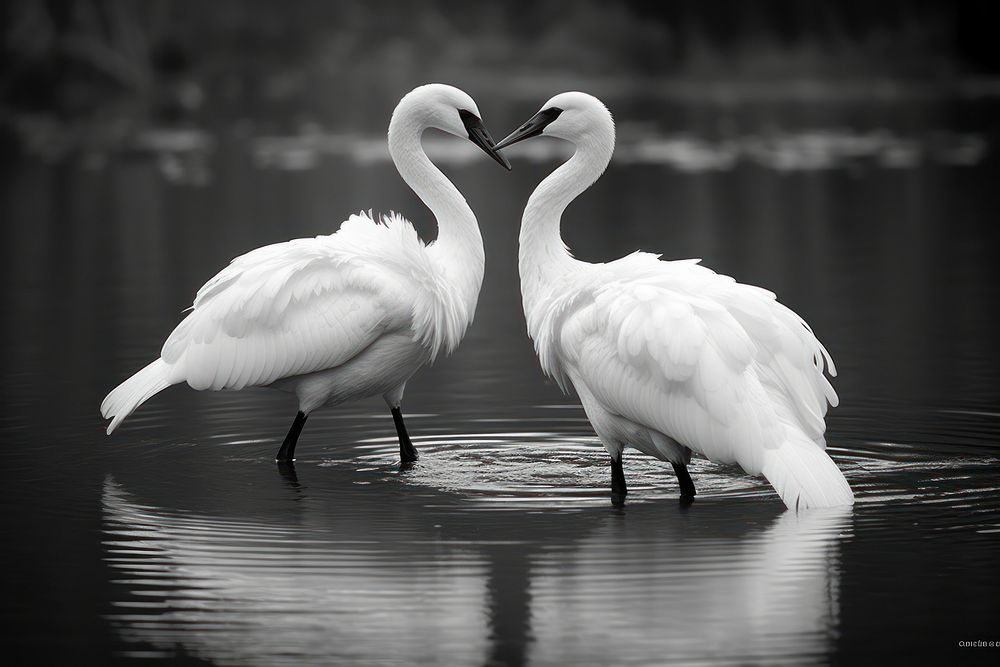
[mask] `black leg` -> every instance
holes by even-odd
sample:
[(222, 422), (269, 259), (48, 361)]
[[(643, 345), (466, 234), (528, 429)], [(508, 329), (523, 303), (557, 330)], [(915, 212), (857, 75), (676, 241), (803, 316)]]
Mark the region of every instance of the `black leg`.
[(400, 407), (395, 407), (391, 410), (400, 445), (400, 459), (402, 463), (410, 463), (415, 462), (418, 458), (418, 452), (411, 442), (406, 429), (401, 412)]
[(623, 453), (620, 453), (617, 460), (611, 458), (612, 486), (612, 495), (625, 496), (627, 493), (627, 487), (624, 475), (623, 466)]
[(695, 488), (686, 465), (682, 464), (673, 463), (673, 468), (677, 476), (681, 492), (681, 497), (692, 499), (696, 494)]
[(294, 461), (294, 452), (297, 441), (308, 416), (300, 411), (297, 414), (276, 456), (276, 462), (290, 462)]

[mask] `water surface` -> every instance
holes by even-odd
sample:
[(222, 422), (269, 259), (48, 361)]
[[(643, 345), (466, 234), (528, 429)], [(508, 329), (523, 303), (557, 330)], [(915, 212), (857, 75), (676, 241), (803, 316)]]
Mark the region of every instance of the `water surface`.
[[(682, 508), (670, 468), (632, 451), (625, 455), (630, 494), (624, 507), (610, 503), (607, 457), (576, 404), (540, 375), (521, 316), (515, 264), (517, 221), (527, 195), (562, 152), (544, 141), (511, 153), (516, 169), (509, 175), (473, 151), (432, 136), (431, 149), (478, 211), (487, 247), (487, 274), (476, 322), (458, 353), (412, 379), (404, 405), (421, 461), (401, 470), (390, 418), (379, 399), (315, 413), (304, 432), (294, 468), (276, 468), (272, 457), (296, 410), (288, 395), (264, 390), (212, 395), (174, 387), (149, 402), (109, 439), (97, 410), (104, 393), (152, 357), (200, 284), (234, 255), (266, 243), (329, 232), (351, 211), (372, 208), (405, 211), (428, 239), (435, 233), (428, 216), (387, 164), (380, 140), (306, 127), (283, 136), (164, 132), (130, 152), (102, 151), (52, 163), (28, 155), (9, 159), (0, 183), (3, 212), (2, 454), (5, 551), (4, 642), (37, 659), (237, 665), (368, 663), (471, 664), (826, 663), (894, 655), (978, 658), (958, 641), (997, 638), (1000, 547), (1000, 366), (995, 351), (999, 190), (995, 135), (981, 112), (933, 109), (785, 112), (776, 130), (741, 116), (707, 127), (696, 116), (619, 123), (623, 148), (608, 174), (566, 215), (565, 237), (579, 257), (597, 262), (643, 248), (673, 258), (702, 257), (709, 267), (775, 291), (810, 322), (836, 359), (842, 406), (829, 417), (830, 451), (857, 493), (857, 506), (847, 511), (788, 513), (764, 481), (700, 459), (691, 466), (699, 497)], [(512, 128), (530, 108), (517, 106), (490, 124)]]

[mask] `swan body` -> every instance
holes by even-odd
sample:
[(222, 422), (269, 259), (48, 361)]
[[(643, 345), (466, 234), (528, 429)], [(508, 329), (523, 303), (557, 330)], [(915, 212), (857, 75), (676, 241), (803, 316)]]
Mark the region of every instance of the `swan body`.
[(292, 460), (295, 442), (308, 414), (319, 407), (381, 394), (393, 411), (404, 461), (416, 458), (399, 410), (406, 382), (420, 367), (457, 348), (473, 318), (484, 273), (484, 250), (476, 218), (458, 189), (427, 159), (419, 140), (429, 126), (469, 138), (509, 169), (509, 163), (495, 151), (472, 98), (450, 85), (431, 84), (415, 89), (399, 102), (389, 126), (389, 149), (400, 174), (435, 215), (439, 228), (438, 241), (425, 245), (409, 222), (394, 213), (380, 218), (364, 213), (351, 215), (334, 234), (267, 245), (236, 258), (199, 290), (189, 313), (167, 338), (157, 359), (113, 390), (101, 405), (103, 417), (110, 418), (109, 434), (138, 406), (165, 387), (185, 382), (196, 390), (234, 390), (268, 385), (294, 394), (298, 397), (299, 412), (278, 459)]
[(842, 473), (824, 450), (825, 416), (829, 405), (837, 406), (838, 396), (823, 371), (836, 375), (831, 357), (803, 319), (777, 301), (773, 293), (718, 274), (692, 260), (665, 261), (641, 251), (615, 261), (593, 264), (573, 259), (560, 238), (560, 220), (565, 207), (604, 173), (614, 149), (614, 126), (610, 113), (599, 100), (583, 93), (565, 93), (552, 98), (537, 115), (497, 145), (499, 149), (540, 133), (574, 142), (576, 153), (537, 187), (524, 210), (519, 242), (519, 270), (526, 324), (543, 369), (565, 390), (574, 387), (591, 423), (612, 458), (612, 491), (626, 493), (621, 454), (626, 445), (673, 464), (685, 497), (696, 493), (686, 468), (694, 451), (713, 461), (738, 464), (750, 474), (764, 474), (789, 508), (849, 505), (854, 497)]

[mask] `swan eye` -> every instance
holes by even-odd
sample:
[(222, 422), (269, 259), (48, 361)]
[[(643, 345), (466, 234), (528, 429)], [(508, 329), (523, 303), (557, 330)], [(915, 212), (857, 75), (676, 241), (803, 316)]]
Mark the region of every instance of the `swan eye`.
[(549, 107), (537, 113), (516, 130), (498, 143), (495, 148), (501, 149), (529, 138), (541, 135), (546, 127), (556, 120), (563, 111), (563, 109), (556, 107)]
[(557, 119), (564, 109), (556, 107), (550, 107), (539, 112), (534, 116), (523, 124), (519, 129), (521, 131), (527, 131), (533, 129), (540, 131)]
[(556, 120), (564, 110), (557, 107), (550, 107), (538, 113), (537, 116), (544, 120), (544, 124), (547, 125)]

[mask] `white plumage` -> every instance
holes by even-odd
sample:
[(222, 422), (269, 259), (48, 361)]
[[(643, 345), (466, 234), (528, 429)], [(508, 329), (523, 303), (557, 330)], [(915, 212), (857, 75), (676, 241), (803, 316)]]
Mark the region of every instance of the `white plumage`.
[[(383, 395), (397, 419), (402, 455), (415, 457), (398, 410), (406, 381), (423, 365), (457, 348), (473, 318), (484, 271), (484, 251), (475, 215), (456, 188), (427, 158), (419, 141), (428, 126), (470, 138), (507, 168), (482, 125), (475, 103), (467, 94), (450, 86), (435, 84), (419, 87), (401, 100), (389, 126), (389, 148), (400, 174), (434, 213), (439, 225), (438, 241), (424, 245), (409, 222), (394, 213), (377, 220), (371, 213), (352, 215), (334, 234), (268, 245), (236, 258), (200, 289), (189, 313), (165, 341), (159, 358), (111, 392), (101, 406), (103, 416), (111, 419), (109, 434), (140, 404), (168, 386), (184, 382), (199, 390), (237, 390), (252, 386), (274, 386), (297, 394), (301, 420), (316, 408), (366, 396)], [(290, 460), (301, 423), (291, 431), (282, 450)]]
[(674, 464), (687, 495), (695, 493), (686, 469), (692, 450), (714, 461), (738, 464), (751, 474), (763, 474), (790, 508), (852, 504), (854, 496), (840, 471), (823, 449), (827, 404), (836, 406), (839, 398), (823, 372), (836, 373), (831, 357), (802, 318), (775, 300), (774, 293), (716, 274), (693, 260), (661, 261), (658, 255), (639, 252), (609, 263), (593, 264), (572, 259), (562, 242), (559, 229), (563, 209), (603, 173), (614, 149), (614, 125), (609, 111), (594, 97), (581, 93), (565, 93), (550, 100), (534, 118), (498, 144), (500, 148), (541, 133), (575, 142), (576, 155), (541, 183), (529, 199), (522, 221), (519, 264), (526, 321), (543, 369), (565, 389), (574, 386), (595, 430), (612, 457), (614, 490), (625, 492), (621, 466), (622, 449), (627, 445)]

